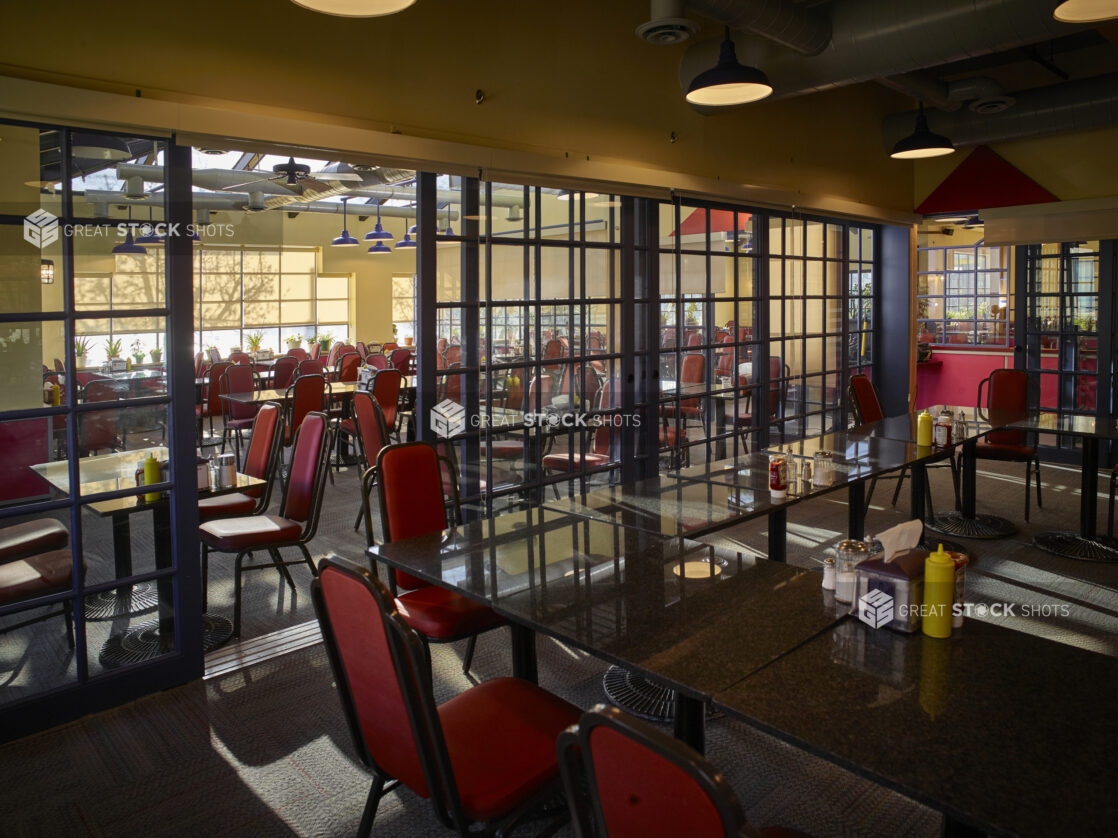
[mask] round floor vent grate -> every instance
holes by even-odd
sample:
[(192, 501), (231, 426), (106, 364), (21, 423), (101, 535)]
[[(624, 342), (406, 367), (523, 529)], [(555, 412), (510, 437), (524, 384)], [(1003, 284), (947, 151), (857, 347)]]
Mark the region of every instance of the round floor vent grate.
[(659, 722), (671, 721), (675, 716), (676, 691), (651, 682), (641, 676), (613, 664), (603, 676), (603, 688), (608, 698), (614, 705), (643, 719)]

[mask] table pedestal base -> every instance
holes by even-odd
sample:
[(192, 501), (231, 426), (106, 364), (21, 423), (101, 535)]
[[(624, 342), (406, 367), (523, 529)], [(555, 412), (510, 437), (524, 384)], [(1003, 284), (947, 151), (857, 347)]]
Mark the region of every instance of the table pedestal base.
[(926, 524), (927, 530), (968, 538), (987, 539), (1008, 537), (1016, 533), (1017, 529), (1010, 521), (995, 515), (979, 514), (972, 518), (966, 518), (960, 512), (952, 511), (937, 516)]
[(603, 688), (611, 703), (628, 712), (643, 719), (656, 722), (668, 722), (674, 719), (676, 708), (676, 691), (652, 682), (619, 666), (611, 665), (603, 676)]
[(158, 597), (155, 582), (141, 582), (124, 589), (118, 589), (96, 592), (85, 597), (84, 610), (85, 620), (108, 620), (142, 613), (154, 610), (158, 604)]
[[(101, 665), (108, 668), (149, 660), (170, 651), (173, 646), (173, 638), (160, 633), (160, 619), (153, 619), (133, 626), (123, 632), (110, 636), (103, 645), (99, 657)], [(203, 653), (208, 652), (226, 642), (232, 635), (232, 622), (225, 617), (203, 614)]]
[(1118, 542), (1104, 538), (1089, 539), (1072, 531), (1053, 531), (1039, 533), (1034, 537), (1033, 542), (1035, 546), (1048, 552), (1067, 558), (1086, 561), (1114, 563), (1118, 561)]

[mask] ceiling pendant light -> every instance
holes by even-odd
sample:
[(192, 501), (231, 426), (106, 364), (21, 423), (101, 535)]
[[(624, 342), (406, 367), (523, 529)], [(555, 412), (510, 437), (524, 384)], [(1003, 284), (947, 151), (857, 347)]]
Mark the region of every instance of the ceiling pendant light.
[(292, 0), (295, 4), (309, 10), (336, 16), (351, 17), (376, 17), (394, 14), (404, 10), (414, 4), (417, 0)]
[(734, 43), (730, 36), (730, 29), (727, 25), (717, 65), (701, 73), (692, 80), (685, 98), (690, 104), (719, 107), (738, 105), (761, 100), (771, 95), (773, 89), (765, 73), (754, 67), (740, 64), (737, 59)]
[(1068, 23), (1091, 23), (1118, 18), (1118, 0), (1065, 0), (1053, 10), (1053, 17), (1058, 21)]
[(165, 243), (163, 236), (157, 233), (153, 220), (153, 208), (149, 206), (149, 223), (146, 231), (136, 238), (135, 243), (141, 245), (160, 245)]
[(392, 249), (388, 246), (386, 242), (381, 240), (376, 242), (376, 243), (367, 249), (367, 253), (376, 255), (383, 254), (388, 254), (392, 253)]
[[(439, 235), (445, 236), (454, 236), (456, 235), (451, 225), (451, 205), (448, 200), (447, 207), (447, 229)], [(438, 246), (445, 246), (457, 244), (456, 242), (444, 241), (439, 241)]]
[(347, 247), (356, 246), (360, 243), (356, 238), (350, 235), (347, 226), (347, 205), (349, 197), (341, 197), (343, 209), (343, 229), (340, 235), (332, 240), (331, 245), (338, 247)]
[(377, 207), (377, 218), (374, 230), (365, 234), (364, 240), (368, 242), (385, 241), (391, 241), (395, 239), (391, 232), (384, 230), (381, 221), (381, 206), (378, 202)]
[(916, 121), (916, 125), (914, 133), (900, 140), (896, 143), (890, 156), (895, 159), (917, 159), (943, 156), (954, 152), (955, 148), (947, 137), (931, 132), (924, 111), (923, 103), (921, 101)]
[(147, 253), (145, 248), (135, 243), (133, 239), (131, 222), (132, 218), (131, 207), (129, 207), (128, 214), (129, 224), (127, 228), (126, 237), (124, 242), (113, 247), (111, 251), (113, 254), (136, 255), (142, 255)]
[(406, 233), (405, 231), (405, 236), (396, 245), (396, 250), (405, 249), (413, 249), (417, 248), (417, 242), (411, 238), (410, 233), (411, 231), (415, 230), (415, 225), (412, 225)]

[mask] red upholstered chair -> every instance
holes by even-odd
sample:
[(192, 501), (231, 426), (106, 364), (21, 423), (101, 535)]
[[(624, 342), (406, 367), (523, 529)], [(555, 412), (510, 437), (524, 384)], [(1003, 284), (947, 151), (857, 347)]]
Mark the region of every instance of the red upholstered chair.
[(399, 396), (404, 376), (397, 370), (393, 369), (378, 370), (374, 377), (372, 392), (374, 398), (382, 410), (386, 427), (390, 434), (395, 433), (398, 425), (398, 408)]
[[(232, 438), (235, 450), (236, 460), (239, 465), (244, 430), (251, 428), (260, 404), (242, 404), (225, 399), (221, 399), (223, 413), (222, 454), (228, 441)], [(253, 393), (259, 388), (259, 381), (251, 364), (242, 364), (238, 363), (227, 367), (220, 380), (220, 394)]]
[(287, 351), (287, 356), (295, 358), (298, 361), (302, 361), (308, 359), (309, 356), (307, 351), (301, 347), (293, 347)]
[(299, 361), (295, 358), (291, 356), (282, 356), (276, 360), (272, 370), (272, 388), (278, 390), (284, 390), (289, 386), (295, 377)]
[(353, 396), (354, 417), (342, 421), (339, 425), (339, 431), (356, 437), (361, 454), (361, 461), (363, 472), (362, 481), (364, 500), (360, 507), (354, 527), (355, 532), (360, 527), (361, 521), (365, 517), (367, 543), (371, 546), (374, 542), (370, 521), (365, 516), (365, 510), (368, 504), (368, 496), (376, 479), (376, 463), (381, 449), (388, 445), (390, 441), (382, 410), (369, 391), (356, 391)]
[(323, 375), (304, 375), (297, 377), (294, 383), (287, 388), (285, 402), (287, 406), (285, 445), (292, 444), (294, 437), (305, 417), (312, 411), (323, 411), (326, 404), (328, 386)]
[(214, 417), (223, 417), (223, 401), (220, 397), (220, 386), (221, 378), (231, 365), (226, 362), (217, 362), (210, 365), (204, 373), (206, 381), (202, 390), (202, 400), (196, 412), (200, 422), (203, 418), (209, 418), (209, 432), (212, 437), (214, 433), (213, 423)]
[(267, 507), (271, 496), (272, 480), (282, 447), (283, 436), (282, 413), (280, 406), (271, 402), (261, 405), (254, 420), (242, 470), (243, 474), (265, 480), (265, 485), (239, 492), (204, 497), (198, 501), (199, 520), (203, 523), (217, 518), (261, 514)]
[(342, 382), (356, 382), (358, 379), (358, 371), (362, 363), (361, 356), (356, 352), (349, 352), (340, 356), (335, 367), (335, 380)]
[[(88, 412), (83, 412), (78, 415), (78, 440), (80, 456), (84, 456), (105, 450), (114, 451), (124, 447), (123, 439), (120, 431), (120, 410), (115, 408), (103, 408)], [(104, 402), (115, 402), (119, 398), (112, 381), (105, 379), (96, 379), (91, 381), (82, 388), (81, 398), (85, 403)]]
[(578, 717), (578, 709), (530, 682), (514, 678), (497, 678), (486, 681), (436, 706), (424, 662), (425, 646), (401, 613), (401, 605), (368, 570), (334, 556), (321, 561), (319, 576), (312, 584), (312, 595), (339, 696), (357, 754), (373, 776), (357, 835), (369, 836), (386, 783), (395, 780), (431, 803), (440, 822), (461, 835), (483, 835), (511, 833), (519, 817), (559, 793), (555, 737)]
[[(848, 386), (848, 396), (856, 424), (867, 424), (879, 421), (886, 417), (880, 403), (875, 386), (869, 378), (863, 374), (856, 374), (851, 376)], [(953, 451), (949, 451), (944, 454), (952, 471), (952, 479), (956, 504), (956, 509), (960, 507), (959, 473)], [(898, 481), (892, 499), (892, 505), (896, 505), (903, 482), (908, 473), (908, 466), (903, 466), (897, 476)], [(865, 503), (868, 510), (878, 477), (871, 480), (865, 499)], [(927, 483), (925, 497), (931, 502), (931, 486)], [(929, 467), (945, 464), (933, 463)]]
[[(783, 414), (784, 404), (787, 394), (787, 380), (790, 374), (788, 366), (783, 363), (780, 356), (769, 356), (769, 374), (767, 380), (762, 379), (762, 383), (767, 386), (769, 402), (767, 424), (774, 424)], [(739, 385), (743, 391), (734, 419), (734, 423), (741, 435), (744, 450), (748, 451), (748, 433), (758, 428), (752, 401), (751, 382), (747, 376), (738, 376)], [(783, 439), (783, 427), (781, 427), (781, 439)], [(758, 375), (755, 368), (754, 376)]]
[(413, 354), (409, 349), (403, 348), (399, 348), (392, 351), (389, 357), (390, 366), (398, 370), (405, 375), (409, 373), (411, 369)]
[[(315, 411), (306, 415), (296, 435), (289, 476), (284, 491), (278, 515), (261, 514), (211, 520), (198, 527), (202, 545), (202, 563), (204, 569), (208, 568), (208, 552), (235, 553), (235, 579), (233, 636), (239, 637), (241, 626), (241, 579), (243, 571), (268, 568), (278, 569), (294, 594), (296, 585), (286, 567), (303, 561), (314, 575), (317, 571), (306, 545), (316, 535), (328, 463), (330, 436), (328, 420), (323, 413)], [(270, 562), (244, 565), (244, 559), (257, 550), (269, 553)], [(297, 547), (302, 555), (300, 559), (284, 560), (279, 551), (288, 547)]]
[[(996, 369), (979, 384), (977, 403), (981, 412), (984, 406), (986, 412), (982, 418), (997, 421), (1002, 417), (1024, 416), (1028, 410), (1030, 382), (1028, 373), (1022, 370), (1010, 369)], [(1003, 430), (991, 432), (977, 442), (976, 457), (1011, 462), (1022, 462), (1026, 463), (1025, 500), (1024, 520), (1029, 521), (1030, 513), (1030, 483), (1035, 469), (1037, 507), (1042, 508), (1040, 464), (1035, 444), (1030, 444), (1027, 432), (1019, 430)]]
[[(678, 383), (681, 386), (703, 384), (705, 371), (705, 356), (700, 354), (688, 354), (683, 356)], [(697, 398), (682, 398), (679, 402), (678, 414), (682, 417), (684, 428), (689, 418), (697, 418), (701, 420), (701, 400)], [(678, 415), (674, 405), (667, 405), (661, 409), (661, 413), (666, 419)]]
[(399, 344), (395, 341), (387, 341), (382, 344), (381, 349), (382, 354), (387, 355), (392, 351), (398, 348)]
[(250, 365), (254, 362), (249, 354), (242, 351), (232, 352), (228, 358), (229, 363), (237, 365), (242, 364), (246, 364)]
[(332, 343), (327, 353), (324, 362), (327, 368), (333, 368), (335, 365), (340, 355), (343, 344), (339, 343)]
[(457, 344), (448, 345), (443, 353), (445, 365), (448, 366), (461, 363), (461, 346)]
[[(376, 466), (383, 538), (385, 543), (397, 541), (444, 529), (448, 526), (442, 477), (443, 461), (432, 446), (422, 441), (385, 446), (379, 453)], [(395, 594), (400, 587), (408, 591), (398, 595), (397, 603), (401, 613), (408, 624), (419, 632), (425, 642), (451, 642), (468, 637), (469, 641), (463, 661), (463, 672), (468, 675), (478, 634), (505, 624), (503, 619), (486, 606), (447, 589), (431, 585), (416, 576), (389, 569), (390, 586)], [(457, 505), (457, 482), (453, 486), (453, 503)]]
[(388, 359), (382, 354), (377, 354), (371, 353), (365, 359), (366, 365), (375, 369), (382, 370), (388, 369), (389, 367)]
[[(73, 558), (69, 545), (69, 533), (65, 526), (53, 518), (39, 518), (0, 529), (0, 606), (6, 606), (48, 595), (63, 593), (72, 589), (73, 577)], [(71, 600), (64, 600), (61, 612), (53, 611), (16, 623), (6, 624), (0, 632), (6, 632), (48, 619), (61, 613), (64, 617), (69, 648), (74, 648)]]
[(577, 726), (572, 726), (558, 737), (557, 749), (563, 784), (577, 835), (634, 838), (655, 835), (688, 836), (692, 838), (741, 838), (746, 835), (772, 838), (808, 838), (807, 834), (780, 826), (750, 830), (736, 795), (718, 768), (680, 740), (611, 706), (599, 705), (583, 714)]
[[(587, 429), (589, 438), (585, 453), (577, 448), (569, 452), (548, 454), (542, 458), (542, 466), (549, 471), (567, 474), (574, 476), (585, 470), (602, 466), (610, 463), (611, 429), (609, 425), (602, 425)], [(559, 497), (558, 484), (552, 484), (557, 498)]]
[(369, 353), (368, 348), (364, 342), (359, 340), (355, 344), (355, 350), (363, 361)]
[(205, 355), (201, 352), (196, 352), (194, 358), (195, 374), (195, 378), (200, 378), (205, 367)]
[(310, 344), (307, 356), (307, 360), (317, 360), (320, 358), (321, 350), (321, 344), (316, 340)]
[(309, 358), (300, 362), (297, 368), (296, 377), (304, 375), (321, 375), (326, 376), (327, 372), (327, 367), (322, 361), (314, 358)]

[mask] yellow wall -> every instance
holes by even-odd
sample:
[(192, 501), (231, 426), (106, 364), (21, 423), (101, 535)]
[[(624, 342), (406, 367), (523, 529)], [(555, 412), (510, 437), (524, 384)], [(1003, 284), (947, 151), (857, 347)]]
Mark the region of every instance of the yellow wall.
[[(602, 3), (595, 0), (575, 0), (545, 15), (535, 3), (425, 1), (398, 15), (372, 20), (352, 20), (314, 14), (289, 3), (234, 3), (198, 0), (185, 15), (157, 5), (138, 15), (88, 15), (88, 4), (62, 0), (47, 7), (32, 6), (6, 20), (4, 74), (169, 101), (214, 104), (231, 114), (266, 111), (281, 115), (314, 113), (319, 121), (535, 154), (550, 159), (612, 161), (706, 179), (729, 195), (744, 184), (782, 190), (780, 200), (802, 205), (834, 197), (902, 213), (911, 210), (911, 164), (889, 160), (880, 146), (880, 117), (907, 105), (905, 98), (874, 84), (752, 106), (708, 117), (695, 113), (680, 96), (677, 75), (681, 47), (656, 47), (639, 40), (632, 30), (648, 16), (647, 0)], [(499, 168), (505, 159), (498, 153), (485, 162)], [(475, 105), (475, 90), (485, 90), (484, 104)], [(205, 130), (221, 128), (220, 112)]]

